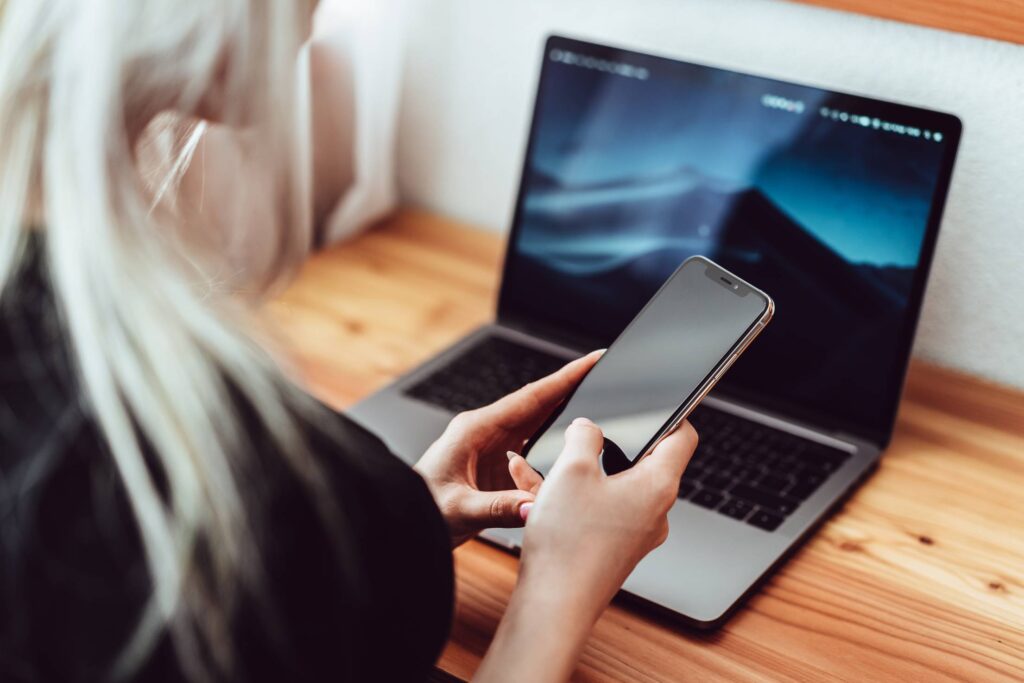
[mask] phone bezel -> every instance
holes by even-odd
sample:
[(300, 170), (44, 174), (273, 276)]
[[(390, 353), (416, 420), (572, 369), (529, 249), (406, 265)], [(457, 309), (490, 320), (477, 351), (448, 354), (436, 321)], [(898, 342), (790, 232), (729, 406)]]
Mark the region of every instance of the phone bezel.
[[(650, 306), (665, 290), (672, 281), (689, 265), (695, 262), (701, 262), (705, 268), (715, 268), (716, 277), (726, 277), (746, 289), (749, 295), (757, 296), (765, 303), (761, 313), (750, 323), (745, 331), (723, 354), (703, 379), (655, 433), (636, 458), (629, 461), (630, 467), (651, 452), (661, 440), (671, 434), (707, 395), (728, 369), (765, 327), (774, 315), (775, 301), (766, 293), (705, 256), (696, 255), (685, 259), (665, 281), (637, 314), (609, 346), (609, 350), (642, 317)], [(586, 377), (565, 398), (524, 446), (522, 456), (528, 460), (530, 451), (541, 436), (545, 434), (562, 413), (569, 401), (584, 382)], [(602, 359), (595, 364), (595, 368), (601, 363)]]

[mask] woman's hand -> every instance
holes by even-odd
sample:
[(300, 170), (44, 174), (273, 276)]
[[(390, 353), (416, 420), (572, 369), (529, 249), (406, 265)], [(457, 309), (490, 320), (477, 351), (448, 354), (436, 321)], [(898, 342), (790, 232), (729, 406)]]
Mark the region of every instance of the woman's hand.
[[(510, 463), (505, 453), (520, 450), (525, 442), (583, 378), (600, 357), (599, 350), (570, 363), (555, 373), (532, 383), (488, 406), (456, 415), (440, 438), (427, 451), (414, 467), (426, 482), (448, 524), (454, 545), (459, 545), (485, 528), (522, 526), (526, 516), (523, 506), (534, 502), (539, 478), (519, 456)], [(514, 472), (523, 489), (518, 491), (509, 470)]]
[(488, 653), (474, 677), (474, 681), (525, 680), (541, 682), (568, 680), (594, 622), (639, 561), (668, 537), (667, 513), (677, 499), (679, 481), (697, 445), (697, 435), (688, 421), (657, 445), (654, 451), (626, 472), (607, 477), (599, 461), (604, 436), (597, 425), (579, 417), (566, 430), (565, 447), (537, 495), (527, 523), (517, 586)]
[(681, 477), (697, 445), (697, 434), (687, 421), (657, 445), (654, 451), (630, 469), (613, 476), (606, 476), (599, 459), (604, 439), (601, 429), (588, 419), (579, 417), (566, 429), (564, 448), (547, 478), (530, 513), (524, 541), (520, 573), (524, 580), (533, 581), (538, 577), (545, 586), (555, 586), (566, 597), (574, 596), (580, 601), (579, 606), (596, 617), (641, 559), (664, 541), (668, 533), (667, 514), (676, 501)]

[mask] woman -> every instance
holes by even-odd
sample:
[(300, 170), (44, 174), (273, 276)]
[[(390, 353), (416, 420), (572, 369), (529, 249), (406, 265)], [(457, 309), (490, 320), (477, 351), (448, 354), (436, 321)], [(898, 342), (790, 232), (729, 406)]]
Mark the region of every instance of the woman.
[[(376, 438), (311, 400), (288, 380), (251, 303), (286, 274), (309, 249), (311, 216), (345, 188), (345, 168), (311, 156), (294, 77), (298, 48), (308, 33), (313, 0), (8, 0), (0, 6), (0, 662), (0, 680), (417, 680), (426, 677), (448, 634), (453, 600), (451, 548), (486, 527), (527, 523), (519, 581), (477, 679), (563, 680), (570, 674), (590, 627), (636, 563), (666, 537), (666, 515), (697, 437), (687, 425), (632, 470), (610, 478), (599, 469), (600, 428), (581, 417), (567, 430), (563, 455), (543, 486), (521, 457), (505, 460), (598, 360), (594, 353), (492, 405), (458, 416), (412, 471), (390, 455)], [(323, 120), (314, 110), (313, 147), (325, 150)], [(159, 163), (172, 149), (175, 163)]]

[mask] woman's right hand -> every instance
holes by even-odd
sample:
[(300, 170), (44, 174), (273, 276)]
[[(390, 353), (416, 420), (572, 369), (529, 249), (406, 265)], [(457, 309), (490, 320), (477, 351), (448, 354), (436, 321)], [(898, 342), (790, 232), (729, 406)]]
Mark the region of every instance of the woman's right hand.
[(696, 447), (698, 438), (688, 421), (658, 444), (655, 450), (630, 469), (612, 476), (605, 475), (599, 457), (604, 441), (601, 429), (587, 418), (577, 418), (566, 430), (564, 448), (540, 490), (527, 519), (520, 572), (521, 581), (558, 592), (562, 599), (570, 600), (579, 616), (587, 615), (596, 619), (640, 560), (664, 541), (668, 533), (667, 514), (677, 498), (680, 478)]
[(595, 621), (639, 561), (667, 538), (668, 529), (667, 514), (677, 497), (680, 478), (697, 444), (697, 435), (688, 421), (657, 445), (654, 451), (629, 470), (607, 477), (598, 458), (604, 442), (601, 430), (588, 419), (576, 419), (567, 429), (564, 449), (544, 482), (528, 515), (517, 586), (489, 650), (473, 680), (482, 683), (526, 680), (539, 683), (568, 680)]

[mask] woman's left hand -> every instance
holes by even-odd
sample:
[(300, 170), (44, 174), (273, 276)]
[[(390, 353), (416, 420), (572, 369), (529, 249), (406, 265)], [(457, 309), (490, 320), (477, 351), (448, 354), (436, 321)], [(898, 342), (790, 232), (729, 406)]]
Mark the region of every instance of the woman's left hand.
[(602, 352), (598, 351), (571, 362), (559, 370), (487, 406), (455, 415), (440, 438), (430, 447), (414, 468), (423, 477), (448, 524), (455, 547), (487, 528), (523, 526), (526, 514), (523, 506), (532, 504), (541, 478), (518, 456), (509, 461), (506, 455), (509, 451), (517, 452), (557, 406), (574, 389), (600, 357)]

